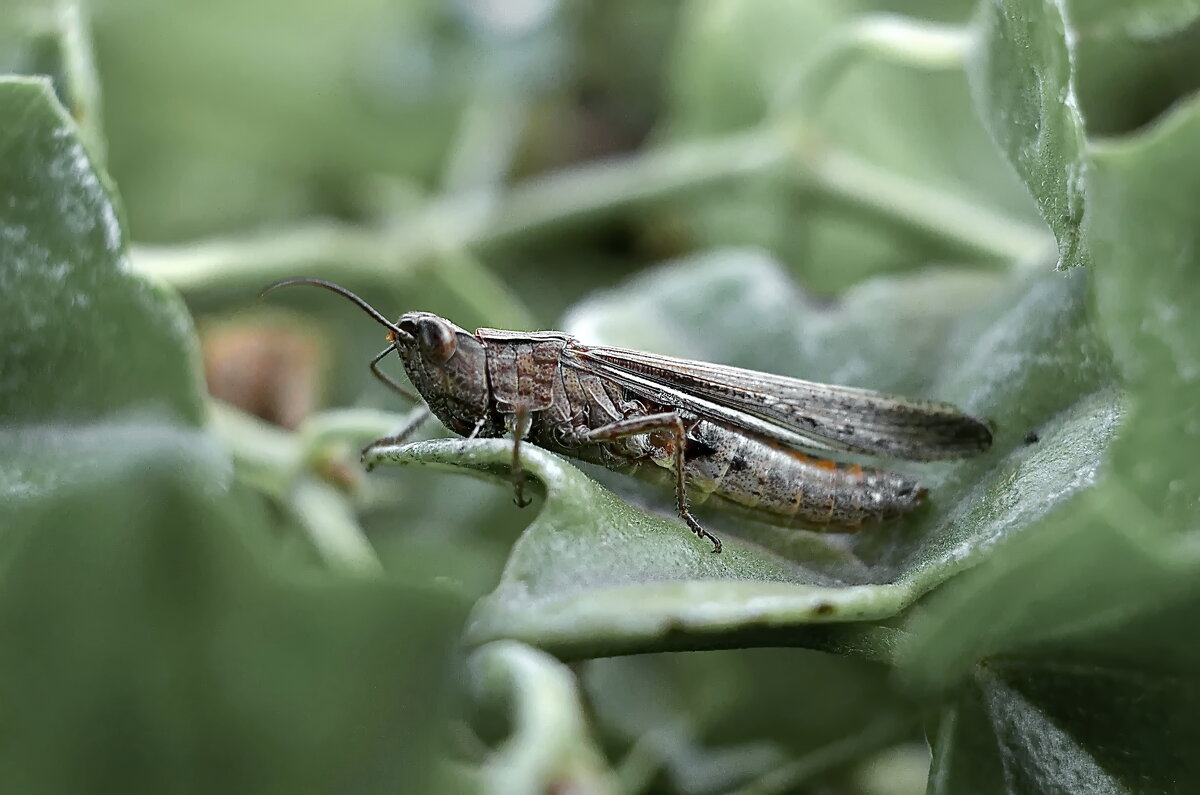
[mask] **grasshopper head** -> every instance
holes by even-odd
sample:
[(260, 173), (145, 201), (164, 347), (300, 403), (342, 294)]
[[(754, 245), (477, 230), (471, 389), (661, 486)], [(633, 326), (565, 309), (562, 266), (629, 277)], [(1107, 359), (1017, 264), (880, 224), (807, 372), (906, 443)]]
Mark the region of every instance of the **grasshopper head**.
[(335, 292), (353, 302), (388, 330), (387, 339), (390, 346), (371, 362), (372, 373), (403, 395), (408, 392), (376, 368), (380, 359), (394, 349), (398, 352), (410, 380), (435, 415), (450, 429), (461, 435), (476, 433), (486, 436), (499, 435), (502, 431), (491, 410), (486, 364), (486, 353), (482, 344), (475, 336), (439, 316), (425, 312), (407, 312), (394, 324), (362, 299), (339, 285), (313, 278), (292, 278), (277, 282), (262, 290), (263, 295), (280, 287), (298, 284), (315, 286)]
[(475, 336), (440, 316), (425, 312), (411, 312), (401, 316), (396, 325), (403, 336), (389, 330), (388, 340), (394, 344), (403, 362), (408, 377), (434, 413), (447, 427), (463, 436), (471, 433), (480, 419), (490, 415), (485, 348)]
[(409, 312), (400, 317), (396, 325), (398, 329), (408, 335), (409, 339), (403, 339), (394, 331), (389, 330), (387, 337), (388, 341), (400, 345), (414, 346), (421, 360), (428, 365), (434, 367), (443, 366), (451, 360), (457, 351), (460, 335), (473, 338), (464, 330), (452, 323), (432, 313), (420, 312)]

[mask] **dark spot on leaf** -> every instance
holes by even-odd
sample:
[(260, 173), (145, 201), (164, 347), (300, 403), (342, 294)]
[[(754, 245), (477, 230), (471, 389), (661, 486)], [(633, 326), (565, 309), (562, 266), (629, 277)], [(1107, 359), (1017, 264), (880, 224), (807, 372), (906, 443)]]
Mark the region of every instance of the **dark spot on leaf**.
[(730, 462), (730, 472), (738, 472), (743, 471), (749, 468), (749, 464), (743, 455), (735, 455)]
[(826, 602), (822, 602), (813, 607), (813, 613), (816, 615), (828, 615), (833, 613), (835, 609), (833, 604)]
[(1035, 431), (1029, 431), (1025, 436), (1023, 442), (1028, 445), (1034, 444), (1040, 441), (1040, 435)]

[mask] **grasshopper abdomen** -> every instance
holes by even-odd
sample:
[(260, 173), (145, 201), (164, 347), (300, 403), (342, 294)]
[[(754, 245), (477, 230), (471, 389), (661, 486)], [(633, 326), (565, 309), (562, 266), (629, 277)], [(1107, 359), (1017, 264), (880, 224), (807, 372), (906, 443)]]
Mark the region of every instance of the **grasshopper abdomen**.
[[(728, 504), (768, 522), (829, 531), (853, 531), (863, 524), (894, 518), (914, 508), (925, 494), (914, 479), (899, 473), (817, 457), (725, 428), (715, 423), (699, 420), (688, 429), (689, 450), (684, 462), (689, 490), (697, 504), (709, 501)], [(666, 464), (666, 459), (659, 457), (654, 460)]]

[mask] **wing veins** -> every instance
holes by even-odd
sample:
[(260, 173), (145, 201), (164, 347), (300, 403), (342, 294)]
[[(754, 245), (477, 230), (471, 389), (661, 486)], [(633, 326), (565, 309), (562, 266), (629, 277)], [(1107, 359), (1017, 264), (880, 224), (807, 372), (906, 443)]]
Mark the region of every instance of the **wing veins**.
[(864, 389), (829, 385), (760, 372), (618, 348), (575, 344), (568, 348), (582, 362), (599, 369), (634, 392), (662, 390), (667, 403), (797, 447), (852, 452), (916, 460), (955, 458), (976, 454), (990, 447), (991, 432), (988, 426), (947, 403), (912, 400)]

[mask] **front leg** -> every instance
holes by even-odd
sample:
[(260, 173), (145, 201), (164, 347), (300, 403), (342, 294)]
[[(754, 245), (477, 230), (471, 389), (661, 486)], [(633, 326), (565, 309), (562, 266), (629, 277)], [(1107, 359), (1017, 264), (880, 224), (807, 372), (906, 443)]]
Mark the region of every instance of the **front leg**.
[(375, 448), (400, 444), (430, 418), (431, 412), (427, 405), (422, 404), (413, 409), (399, 429), (388, 435), (375, 440), (364, 447), (360, 454), (360, 458), (368, 472), (374, 468), (374, 462), (368, 460), (368, 454)]
[[(371, 471), (381, 460), (381, 456), (376, 455), (375, 451), (382, 448), (390, 447), (400, 444), (418, 428), (433, 415), (427, 406), (423, 405), (413, 410), (400, 429), (393, 433), (374, 441), (362, 449), (360, 459), (367, 471)], [(482, 418), (476, 422), (472, 431), (465, 439), (475, 439), (487, 421), (487, 418)]]
[(714, 553), (720, 553), (723, 547), (720, 539), (702, 527), (689, 511), (686, 489), (685, 455), (687, 439), (684, 423), (678, 412), (673, 411), (656, 414), (629, 417), (589, 431), (582, 437), (587, 441), (604, 442), (665, 430), (673, 434), (676, 476), (676, 499), (679, 516), (697, 536), (712, 541)]

